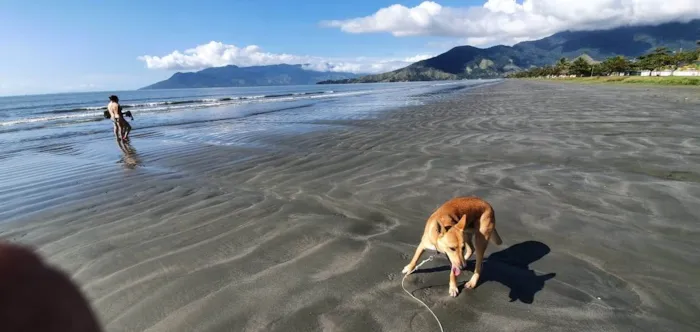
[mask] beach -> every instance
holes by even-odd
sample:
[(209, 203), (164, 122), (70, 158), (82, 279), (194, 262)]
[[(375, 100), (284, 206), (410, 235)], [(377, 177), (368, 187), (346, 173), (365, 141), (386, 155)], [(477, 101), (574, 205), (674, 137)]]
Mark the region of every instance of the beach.
[[(323, 119), (301, 116), (285, 124), (269, 122), (263, 113), (256, 120), (267, 130), (251, 130), (232, 120), (193, 123), (165, 128), (140, 128), (135, 122), (130, 145), (118, 145), (107, 126), (103, 133), (84, 138), (34, 140), (0, 155), (0, 239), (37, 247), (47, 260), (70, 274), (89, 299), (106, 331), (438, 331), (437, 323), (427, 310), (401, 290), (401, 271), (414, 253), (428, 216), (445, 201), (456, 196), (477, 195), (493, 205), (502, 245), (489, 244), (480, 285), (453, 298), (448, 295), (449, 261), (441, 254), (406, 279), (406, 288), (433, 309), (446, 331), (697, 331), (700, 327), (700, 249), (700, 98), (694, 89), (564, 84), (553, 82), (505, 80), (456, 91), (449, 96), (414, 105), (408, 103), (363, 117)], [(471, 277), (474, 257), (458, 279), (460, 287)], [(197, 140), (204, 135), (217, 140)]]

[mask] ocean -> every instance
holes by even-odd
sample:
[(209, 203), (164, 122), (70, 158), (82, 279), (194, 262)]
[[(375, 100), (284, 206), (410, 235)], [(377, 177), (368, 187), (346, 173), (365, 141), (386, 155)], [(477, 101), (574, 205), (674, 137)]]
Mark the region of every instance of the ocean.
[(112, 135), (112, 123), (103, 117), (110, 94), (118, 95), (123, 108), (132, 112), (135, 121), (129, 120), (133, 128), (132, 137), (157, 134), (170, 139), (181, 139), (213, 144), (238, 144), (237, 134), (268, 131), (309, 130), (321, 127), (318, 123), (327, 120), (370, 118), (387, 109), (411, 105), (420, 105), (427, 102), (448, 97), (452, 94), (467, 88), (494, 82), (493, 80), (336, 85), (217, 88), (76, 93), (5, 97), (0, 97), (0, 144), (12, 153), (41, 145), (49, 141), (57, 142), (99, 138)]

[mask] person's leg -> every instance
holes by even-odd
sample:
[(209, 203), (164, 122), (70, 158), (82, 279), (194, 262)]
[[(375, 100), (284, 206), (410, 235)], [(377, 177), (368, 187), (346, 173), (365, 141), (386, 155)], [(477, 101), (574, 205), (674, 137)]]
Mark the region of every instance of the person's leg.
[(113, 120), (114, 132), (115, 137), (119, 140), (121, 139), (121, 128), (118, 122)]

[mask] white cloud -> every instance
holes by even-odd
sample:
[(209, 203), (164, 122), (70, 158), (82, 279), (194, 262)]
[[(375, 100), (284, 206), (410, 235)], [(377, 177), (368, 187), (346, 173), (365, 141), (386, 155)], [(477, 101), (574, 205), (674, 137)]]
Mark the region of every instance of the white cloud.
[(337, 72), (368, 73), (376, 73), (389, 71), (404, 67), (414, 62), (429, 58), (434, 55), (420, 55), (404, 58), (358, 58), (346, 59), (286, 54), (280, 54), (265, 52), (258, 46), (254, 45), (243, 47), (213, 41), (200, 45), (182, 52), (176, 50), (164, 56), (143, 55), (137, 59), (144, 61), (148, 69), (185, 70), (192, 70), (229, 65), (245, 66), (283, 64), (302, 64), (305, 68), (313, 70)]
[(396, 37), (413, 36), (429, 36), (458, 37), (474, 45), (493, 45), (499, 43), (510, 45), (519, 41), (537, 39), (565, 30), (582, 30), (611, 28), (626, 25), (653, 24), (700, 18), (700, 0), (507, 0), (488, 0), (482, 6), (462, 7), (444, 7), (435, 2), (426, 1), (412, 8), (397, 4), (381, 9), (369, 16), (342, 20), (321, 21), (322, 26), (339, 28), (346, 33), (390, 33)]

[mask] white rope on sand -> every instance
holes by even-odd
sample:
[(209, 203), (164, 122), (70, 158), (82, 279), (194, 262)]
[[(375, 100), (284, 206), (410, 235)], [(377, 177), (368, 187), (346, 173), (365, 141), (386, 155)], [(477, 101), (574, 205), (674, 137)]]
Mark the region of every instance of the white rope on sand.
[(439, 326), (441, 332), (444, 332), (443, 328), (440, 321), (434, 312), (430, 309), (428, 305), (424, 302), (416, 297), (407, 290), (404, 286), (404, 282), (407, 276), (411, 274), (415, 271), (422, 265), (427, 262), (432, 260), (435, 256), (430, 256), (419, 264), (411, 271), (409, 273), (405, 274), (402, 280), (401, 285), (403, 289), (407, 294), (427, 308), (429, 311), (433, 316), (437, 322)]

